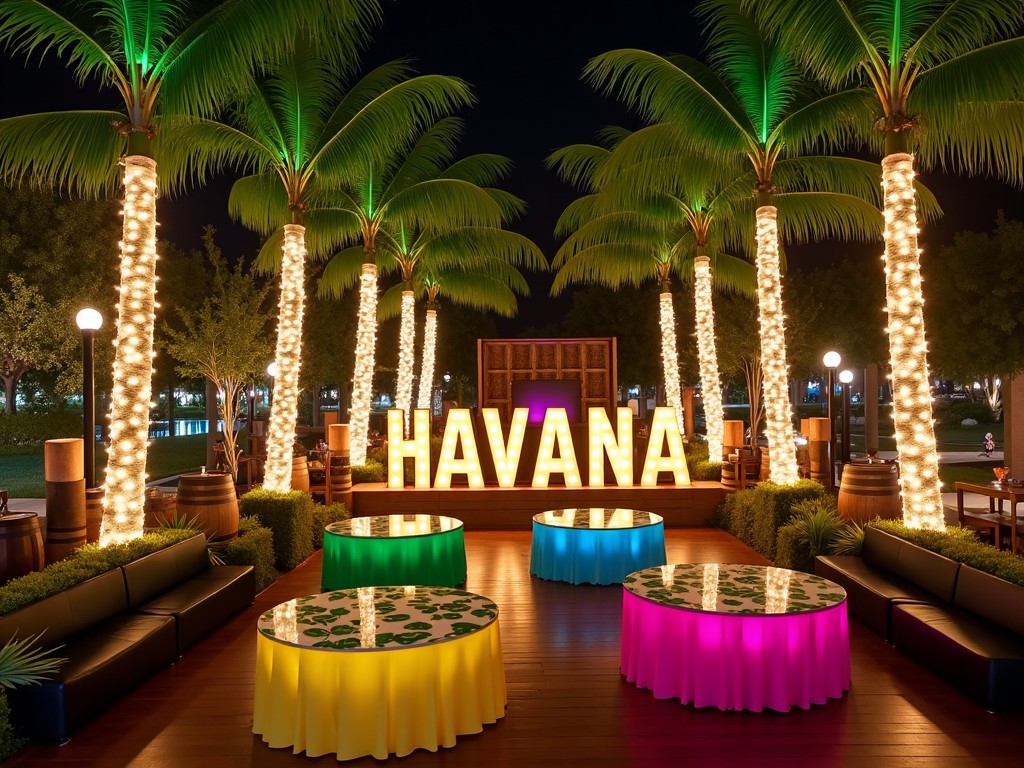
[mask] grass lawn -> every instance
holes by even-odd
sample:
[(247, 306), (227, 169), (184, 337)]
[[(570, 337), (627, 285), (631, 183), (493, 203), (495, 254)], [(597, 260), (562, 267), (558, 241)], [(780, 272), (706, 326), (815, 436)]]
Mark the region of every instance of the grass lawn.
[[(45, 496), (43, 450), (40, 446), (0, 448), (0, 487), (7, 488), (12, 498), (41, 498)], [(157, 438), (152, 441), (148, 451), (147, 472), (150, 480), (162, 478), (197, 469), (205, 462), (206, 435), (201, 434), (168, 438)], [(98, 445), (96, 458), (97, 478), (102, 479), (106, 463), (106, 451)]]

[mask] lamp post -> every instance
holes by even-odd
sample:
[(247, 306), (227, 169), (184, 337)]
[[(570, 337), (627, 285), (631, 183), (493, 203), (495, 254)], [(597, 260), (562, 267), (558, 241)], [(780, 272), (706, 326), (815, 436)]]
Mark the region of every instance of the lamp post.
[(276, 361), (272, 361), (266, 368), (266, 372), (269, 379), (268, 398), (268, 406), (271, 404), (275, 378), (279, 375), (279, 367)]
[(839, 380), (842, 385), (842, 419), (843, 429), (842, 433), (841, 456), (843, 465), (850, 462), (851, 458), (851, 445), (850, 436), (851, 414), (851, 383), (854, 376), (851, 370), (847, 369), (839, 372)]
[(828, 451), (829, 483), (830, 488), (835, 488), (835, 469), (834, 465), (835, 457), (836, 432), (833, 414), (833, 399), (835, 387), (835, 372), (841, 362), (841, 357), (839, 353), (833, 350), (825, 353), (823, 357), (823, 363), (827, 370), (827, 413), (830, 431)]
[(95, 426), (94, 343), (96, 333), (102, 325), (102, 315), (94, 308), (86, 308), (79, 311), (76, 316), (76, 324), (82, 333), (83, 343), (83, 432), (84, 454), (84, 474), (87, 489), (96, 487), (95, 456)]

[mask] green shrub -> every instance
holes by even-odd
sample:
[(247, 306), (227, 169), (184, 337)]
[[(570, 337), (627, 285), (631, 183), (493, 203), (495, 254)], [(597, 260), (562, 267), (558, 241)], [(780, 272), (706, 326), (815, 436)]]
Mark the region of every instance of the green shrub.
[(779, 529), (788, 522), (796, 505), (802, 501), (820, 499), (828, 493), (819, 483), (808, 480), (800, 480), (794, 485), (782, 486), (767, 482), (760, 483), (753, 488), (730, 494), (716, 512), (713, 522), (739, 538), (768, 559), (774, 561)]
[(947, 527), (944, 531), (907, 528), (902, 522), (893, 520), (875, 520), (871, 525), (956, 561), (1022, 586), (1024, 586), (1024, 559), (1008, 552), (1000, 551), (978, 541), (969, 529), (957, 527)]
[(946, 426), (960, 426), (963, 420), (969, 418), (974, 420), (981, 424), (995, 422), (991, 408), (984, 402), (962, 399), (960, 400), (937, 401), (934, 412), (936, 420)]
[(82, 433), (82, 415), (72, 412), (54, 412), (44, 413), (30, 413), (0, 414), (0, 445), (16, 445), (39, 444), (49, 439), (69, 437), (80, 437)]
[(336, 522), (349, 519), (350, 514), (344, 504), (339, 503), (328, 506), (315, 505), (313, 512), (312, 531), (312, 545), (314, 550), (323, 548), (324, 530), (327, 525)]
[(11, 712), (5, 691), (0, 690), (0, 763), (16, 753), (28, 740), (17, 734), (11, 720)]
[(827, 495), (821, 498), (802, 501), (793, 507), (793, 516), (789, 522), (778, 530), (775, 563), (779, 566), (813, 573), (815, 557), (832, 551), (833, 544), (836, 538), (846, 527), (846, 523), (838, 514), (835, 501), (831, 496)]
[(283, 493), (257, 488), (243, 495), (240, 500), (240, 516), (254, 517), (273, 532), (273, 543), (277, 568), (284, 570), (292, 570), (312, 554), (311, 538), (314, 503), (308, 492), (296, 490)]
[(833, 540), (831, 553), (838, 555), (860, 555), (863, 546), (864, 538), (864, 529), (858, 522), (848, 520), (846, 525), (836, 536)]
[(255, 568), (256, 588), (258, 592), (263, 590), (278, 578), (279, 574), (275, 567), (275, 556), (272, 530), (261, 524), (256, 517), (242, 517), (239, 522), (239, 530), (238, 537), (224, 544), (220, 556), (224, 563), (235, 565), (251, 565)]
[(721, 481), (722, 467), (722, 462), (712, 462), (707, 460), (691, 462), (688, 461), (688, 468), (691, 481)]
[(385, 469), (385, 465), (373, 459), (368, 458), (365, 465), (352, 465), (352, 484), (365, 483), (384, 482), (387, 478)]
[(10, 581), (0, 589), (0, 616), (23, 606), (61, 592), (82, 582), (171, 545), (195, 536), (195, 532), (179, 530), (147, 532), (143, 537), (121, 544), (100, 548), (98, 544), (88, 544), (76, 549), (68, 559), (51, 564), (39, 572), (34, 572)]

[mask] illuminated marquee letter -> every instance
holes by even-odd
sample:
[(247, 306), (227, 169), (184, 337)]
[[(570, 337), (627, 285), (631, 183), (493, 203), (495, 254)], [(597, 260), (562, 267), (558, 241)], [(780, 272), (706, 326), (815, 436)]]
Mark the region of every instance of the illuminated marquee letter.
[[(470, 488), (484, 488), (484, 483), (469, 410), (460, 408), (450, 410), (445, 428), (434, 487), (444, 489), (450, 488), (453, 474), (466, 474)], [(456, 459), (456, 450), (461, 441), (463, 459)]]
[(633, 486), (632, 410), (628, 407), (616, 408), (618, 441), (603, 407), (591, 407), (589, 411), (589, 451), (590, 463), (589, 486), (604, 486), (604, 455), (607, 454), (618, 486), (623, 487)]
[[(566, 408), (548, 408), (544, 419), (532, 487), (547, 488), (551, 473), (562, 473), (566, 487), (577, 488), (582, 486), (580, 475), (575, 456)], [(554, 458), (554, 449), (557, 442), (559, 458)]]
[(414, 414), (414, 439), (404, 440), (404, 414), (400, 409), (389, 409), (388, 414), (388, 461), (389, 465), (388, 488), (404, 488), (404, 458), (409, 457), (415, 459), (415, 488), (430, 488), (430, 461), (429, 450), (430, 414), (428, 410), (415, 409)]
[(494, 408), (483, 408), (482, 413), (499, 487), (504, 488), (514, 487), (529, 413), (529, 408), (516, 408), (513, 413), (507, 445), (504, 440), (498, 410)]
[[(676, 486), (689, 486), (690, 481), (680, 432), (674, 409), (665, 407), (657, 407), (655, 411), (651, 428), (650, 440), (641, 478), (641, 486), (652, 487), (657, 485), (658, 472), (663, 471), (673, 472)], [(662, 448), (667, 441), (669, 456), (663, 456)]]

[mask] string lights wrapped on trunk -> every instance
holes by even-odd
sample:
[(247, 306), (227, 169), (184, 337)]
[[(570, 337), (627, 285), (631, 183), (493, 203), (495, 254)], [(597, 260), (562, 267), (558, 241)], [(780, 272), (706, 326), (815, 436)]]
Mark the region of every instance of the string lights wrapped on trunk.
[(672, 296), (671, 292), (665, 291), (660, 294), (661, 353), (662, 357), (666, 399), (666, 403), (675, 412), (680, 432), (684, 434), (684, 419), (683, 419), (675, 320)]
[(932, 413), (932, 404), (926, 355), (927, 351), (924, 329), (922, 285), (912, 155), (895, 152), (882, 161), (882, 180), (884, 199), (884, 224), (886, 293), (893, 393), (893, 415), (897, 448), (901, 462), (899, 479), (903, 508), (903, 520), (909, 527), (940, 529), (945, 528), (938, 473), (938, 458)]
[(377, 266), (372, 263), (363, 263), (360, 281), (360, 294), (351, 407), (350, 412), (351, 435), (350, 460), (352, 465), (364, 465), (366, 461), (368, 438), (369, 418), (372, 396), (372, 383), (375, 360), (377, 297)]
[(695, 259), (695, 320), (703, 402), (706, 422), (706, 432), (710, 461), (720, 461), (723, 454), (723, 409), (716, 350), (714, 312), (712, 300), (712, 288), (709, 257), (701, 255)]
[(292, 456), (295, 441), (299, 388), (299, 374), (301, 362), (301, 344), (304, 304), (304, 268), (306, 253), (304, 238), (305, 226), (290, 224), (284, 226), (283, 255), (281, 269), (281, 289), (279, 303), (278, 330), (275, 358), (278, 368), (274, 383), (267, 447), (264, 487), (268, 490), (285, 493), (291, 490)]
[(151, 390), (156, 283), (156, 213), (157, 177), (155, 161), (145, 156), (131, 155), (124, 158), (124, 178), (123, 237), (120, 243), (121, 257), (117, 328), (109, 418), (109, 445), (100, 540), (101, 547), (141, 537), (143, 533), (146, 468)]
[(788, 385), (788, 374), (782, 305), (781, 277), (776, 206), (764, 205), (756, 209), (756, 221), (758, 300), (763, 392), (766, 416), (766, 434), (771, 462), (770, 481), (782, 485), (795, 484), (799, 479), (793, 436), (792, 413)]
[(427, 308), (424, 326), (424, 336), (421, 369), (417, 403), (417, 408), (431, 410), (431, 405), (435, 364), (437, 317), (437, 310)]
[(398, 371), (396, 386), (396, 407), (403, 411), (405, 431), (408, 435), (410, 420), (410, 409), (412, 398), (414, 355), (415, 327), (415, 293), (411, 290), (403, 290), (401, 305)]

